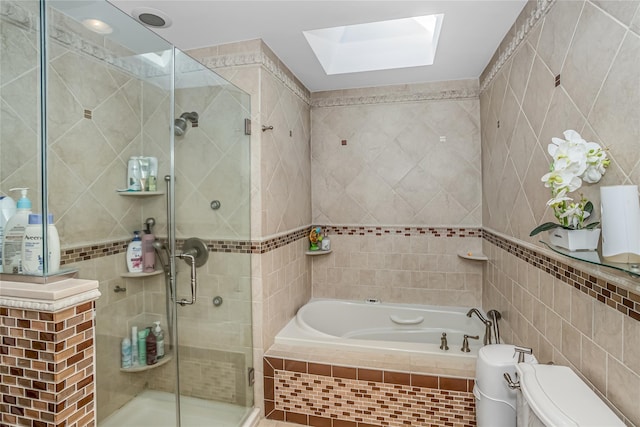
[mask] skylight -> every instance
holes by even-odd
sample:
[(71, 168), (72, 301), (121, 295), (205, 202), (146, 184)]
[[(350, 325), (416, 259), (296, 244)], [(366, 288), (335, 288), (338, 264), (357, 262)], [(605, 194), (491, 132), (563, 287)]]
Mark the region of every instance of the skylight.
[(325, 71), (328, 75), (421, 66), (433, 65), (444, 14), (432, 15), (314, 30), (303, 32), (308, 42)]

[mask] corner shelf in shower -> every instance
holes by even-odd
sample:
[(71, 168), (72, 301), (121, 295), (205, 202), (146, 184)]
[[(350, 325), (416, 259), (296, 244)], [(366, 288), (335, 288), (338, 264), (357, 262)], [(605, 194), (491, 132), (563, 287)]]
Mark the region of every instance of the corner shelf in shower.
[(325, 255), (330, 253), (333, 251), (331, 250), (318, 250), (314, 251), (306, 251), (305, 254), (311, 256)]
[(488, 261), (488, 257), (480, 252), (476, 253), (470, 252), (472, 251), (466, 252), (461, 251), (457, 253), (458, 257), (465, 259), (479, 261)]
[(163, 271), (161, 270), (156, 270), (156, 271), (148, 273), (143, 272), (141, 273), (131, 273), (129, 272), (120, 274), (120, 277), (127, 278), (142, 278), (146, 277), (155, 276), (163, 273)]
[(151, 365), (139, 366), (128, 368), (120, 368), (120, 371), (130, 373), (141, 372), (150, 370), (164, 365), (171, 361), (173, 357), (171, 352), (169, 352), (155, 364)]
[(117, 191), (117, 194), (124, 196), (139, 197), (146, 197), (164, 195), (164, 192), (160, 191)]

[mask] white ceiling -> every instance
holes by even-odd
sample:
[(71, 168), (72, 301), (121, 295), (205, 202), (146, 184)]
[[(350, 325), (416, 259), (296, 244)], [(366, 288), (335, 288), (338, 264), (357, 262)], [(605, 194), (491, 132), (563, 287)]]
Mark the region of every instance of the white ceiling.
[[(256, 1), (180, 0), (108, 0), (129, 15), (137, 7), (149, 7), (162, 11), (174, 21), (171, 27), (154, 31), (183, 50), (261, 38), (311, 92), (339, 89), (473, 78), (478, 78), (503, 38), (524, 6), (527, 0), (503, 0), (383, 1), (307, 0), (285, 1), (261, 0)], [(445, 13), (434, 65), (337, 75), (326, 75), (303, 35), (302, 31), (432, 14)]]

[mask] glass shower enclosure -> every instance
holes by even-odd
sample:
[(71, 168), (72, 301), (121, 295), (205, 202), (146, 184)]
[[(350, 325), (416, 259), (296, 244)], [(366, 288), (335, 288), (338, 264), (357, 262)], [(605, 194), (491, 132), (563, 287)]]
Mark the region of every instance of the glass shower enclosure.
[[(250, 100), (248, 95), (103, 0), (0, 0), (0, 195), (6, 195), (12, 187), (28, 187), (34, 210), (50, 213), (60, 236), (63, 270), (76, 270), (79, 277), (99, 280), (102, 297), (96, 302), (95, 371), (95, 405), (99, 426), (238, 426), (253, 416), (250, 244), (250, 152), (245, 120), (250, 117)], [(141, 332), (158, 321), (165, 332), (165, 356), (155, 364), (121, 368), (121, 344), (134, 327)], [(155, 270), (148, 273), (129, 273), (125, 261), (126, 248), (135, 231), (146, 230), (155, 235)], [(127, 164), (132, 157), (157, 160), (156, 179), (144, 175), (146, 191), (128, 191)], [(44, 279), (55, 280), (55, 271), (48, 271), (45, 263)], [(203, 261), (193, 264), (190, 255), (204, 253)]]

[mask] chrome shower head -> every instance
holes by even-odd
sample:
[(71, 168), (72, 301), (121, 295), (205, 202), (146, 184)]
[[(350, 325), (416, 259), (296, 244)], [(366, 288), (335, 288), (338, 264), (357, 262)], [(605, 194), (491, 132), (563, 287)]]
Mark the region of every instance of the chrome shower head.
[(181, 114), (179, 118), (175, 119), (174, 124), (174, 131), (176, 136), (182, 136), (186, 133), (188, 121), (190, 121), (193, 123), (197, 123), (199, 116), (197, 112), (186, 112)]

